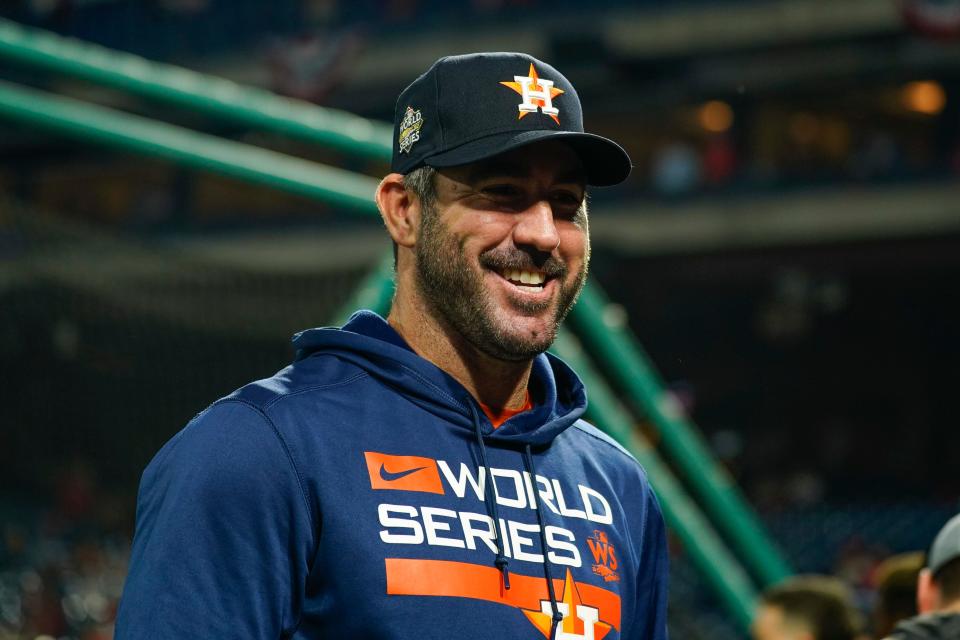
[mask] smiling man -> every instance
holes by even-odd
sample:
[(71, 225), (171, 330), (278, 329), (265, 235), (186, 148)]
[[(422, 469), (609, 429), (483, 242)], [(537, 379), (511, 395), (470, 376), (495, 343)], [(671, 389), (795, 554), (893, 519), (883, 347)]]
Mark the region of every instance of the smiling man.
[(667, 562), (663, 518), (643, 470), (627, 452), (582, 419), (587, 393), (573, 370), (546, 352), (585, 281), (590, 254), (585, 188), (620, 183), (630, 172), (630, 159), (615, 142), (583, 132), (579, 98), (569, 81), (544, 62), (512, 52), (442, 58), (403, 92), (396, 105), (393, 168), (377, 188), (376, 200), (396, 250), (396, 293), (388, 319), (360, 310), (341, 328), (313, 329), (296, 335), (297, 361), (271, 378), (245, 386), (202, 412), (158, 453), (142, 476), (131, 568), (118, 615), (117, 638), (549, 638), (559, 640), (666, 639)]
[[(384, 179), (378, 192), (378, 202), (389, 230), (398, 246), (397, 294), (389, 319), (415, 350), (463, 381), (473, 378), (468, 368), (478, 365), (481, 378), (491, 378), (499, 389), (515, 392), (509, 397), (476, 386), (475, 396), (498, 407), (514, 405), (524, 390), (531, 359), (546, 350), (555, 338), (558, 326), (576, 299), (586, 276), (589, 248), (583, 170), (578, 156), (562, 142), (547, 141), (509, 151), (493, 160), (447, 169), (420, 168), (414, 178), (394, 173)], [(408, 184), (427, 181), (430, 191), (420, 194)], [(482, 369), (491, 367), (502, 375), (484, 377)]]

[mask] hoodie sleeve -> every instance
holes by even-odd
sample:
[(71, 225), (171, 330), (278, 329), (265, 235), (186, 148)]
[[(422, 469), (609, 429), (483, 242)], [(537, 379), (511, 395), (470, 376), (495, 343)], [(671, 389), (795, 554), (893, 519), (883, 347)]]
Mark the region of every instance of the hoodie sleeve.
[(667, 623), (669, 560), (665, 525), (659, 503), (649, 483), (645, 482), (646, 486), (645, 497), (646, 497), (644, 530), (640, 565), (637, 580), (637, 611), (642, 613), (641, 622), (636, 625), (629, 636), (630, 640), (668, 640)]
[(295, 630), (299, 617), (314, 539), (310, 510), (289, 451), (276, 428), (261, 411), (241, 401), (219, 402), (198, 416), (157, 454), (143, 474), (138, 498), (136, 530), (130, 565), (116, 624), (116, 640), (159, 638), (225, 638), (276, 639)]

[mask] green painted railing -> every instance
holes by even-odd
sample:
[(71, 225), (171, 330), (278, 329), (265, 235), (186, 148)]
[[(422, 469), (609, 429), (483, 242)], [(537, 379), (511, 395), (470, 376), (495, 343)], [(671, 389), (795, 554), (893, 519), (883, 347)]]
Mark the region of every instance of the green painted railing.
[(153, 62), (137, 56), (20, 25), (0, 17), (0, 57), (24, 66), (35, 67), (76, 77), (131, 93), (167, 102), (260, 128), (269, 129), (356, 155), (388, 161), (391, 155), (391, 127), (347, 112), (322, 108), (307, 102), (278, 96), (268, 91), (235, 83), (225, 79), (175, 66)]
[(591, 361), (587, 358), (581, 345), (570, 331), (562, 331), (551, 350), (571, 365), (587, 386), (590, 402), (587, 415), (593, 423), (624, 446), (643, 466), (660, 501), (666, 522), (682, 543), (686, 552), (742, 628), (746, 629), (751, 621), (757, 593), (748, 575), (656, 451), (641, 435), (628, 412)]
[(791, 571), (781, 554), (770, 541), (727, 471), (716, 462), (699, 432), (682, 413), (665, 389), (655, 368), (620, 314), (607, 313), (611, 303), (599, 286), (586, 286), (569, 319), (595, 358), (602, 363), (604, 370), (651, 421), (658, 431), (662, 446), (708, 513), (763, 585), (773, 584), (790, 575)]
[(385, 317), (390, 308), (395, 288), (394, 281), (394, 263), (392, 251), (386, 254), (354, 291), (350, 298), (339, 310), (335, 315), (335, 325), (344, 325), (353, 312), (359, 309), (368, 309), (373, 310)]
[(352, 210), (369, 210), (377, 184), (373, 178), (304, 160), (283, 154), (114, 110), (0, 81), (0, 116), (72, 137), (144, 155), (163, 158), (187, 167), (214, 172), (258, 184), (317, 199)]

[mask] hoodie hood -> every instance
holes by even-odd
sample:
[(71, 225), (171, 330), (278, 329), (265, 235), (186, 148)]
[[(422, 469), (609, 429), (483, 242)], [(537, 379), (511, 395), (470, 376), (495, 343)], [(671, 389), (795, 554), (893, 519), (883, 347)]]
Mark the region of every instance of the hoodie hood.
[(569, 366), (552, 354), (542, 354), (534, 358), (528, 389), (535, 406), (532, 410), (516, 415), (495, 429), (480, 409), (475, 399), (457, 380), (430, 362), (418, 356), (383, 318), (371, 311), (356, 311), (342, 328), (323, 328), (306, 330), (295, 335), (293, 341), (298, 361), (320, 353), (335, 356), (365, 370), (370, 376), (399, 391), (419, 406), (444, 419), (456, 428), (474, 432), (474, 414), (479, 413), (480, 426), (484, 439), (505, 444), (541, 446), (548, 444), (580, 418), (586, 409), (587, 401), (583, 384)]

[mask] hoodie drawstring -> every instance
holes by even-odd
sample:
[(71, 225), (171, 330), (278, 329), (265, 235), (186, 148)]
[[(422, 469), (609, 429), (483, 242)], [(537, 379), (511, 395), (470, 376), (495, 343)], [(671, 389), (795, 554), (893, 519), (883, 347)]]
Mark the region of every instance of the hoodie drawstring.
[[(494, 541), (496, 549), (496, 557), (494, 563), (501, 573), (505, 589), (510, 590), (508, 561), (504, 554), (499, 528), (500, 522), (492, 474), (488, 464), (479, 416), (475, 403), (469, 403), (480, 453), (480, 461), (485, 474), (484, 491), (489, 515), (493, 519)], [(558, 606), (555, 588), (550, 568), (542, 505), (536, 483), (536, 474), (531, 447), (529, 443), (524, 446), (524, 468), (529, 474), (534, 486), (533, 492), (539, 528), (539, 533), (543, 558), (543, 569), (552, 610), (550, 640), (554, 640), (559, 623), (563, 620), (563, 615)]]
[(563, 619), (563, 615), (559, 610), (548, 558), (548, 549), (545, 531), (545, 525), (542, 513), (542, 504), (540, 499), (538, 487), (536, 486), (537, 478), (530, 444), (526, 444), (524, 451), (524, 460), (527, 472), (530, 474), (536, 508), (543, 559), (544, 576), (547, 582), (548, 592), (551, 604), (552, 618), (550, 640), (554, 640), (558, 625)]
[(486, 457), (485, 446), (482, 435), (480, 421), (476, 406), (471, 401), (469, 405), (472, 413), (476, 436), (479, 447), (481, 463), (486, 475), (485, 486), (485, 493), (488, 513), (493, 519), (494, 542), (496, 547), (496, 557), (494, 563), (501, 573), (505, 590), (509, 590), (510, 586), (508, 566), (509, 562), (504, 555), (500, 532), (500, 522), (497, 502), (494, 492), (492, 475)]

